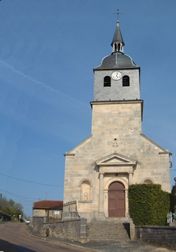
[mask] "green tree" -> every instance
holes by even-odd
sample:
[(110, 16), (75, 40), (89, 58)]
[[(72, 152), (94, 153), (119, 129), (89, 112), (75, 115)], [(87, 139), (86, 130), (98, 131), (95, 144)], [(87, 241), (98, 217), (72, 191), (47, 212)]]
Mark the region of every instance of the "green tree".
[(19, 215), (23, 215), (23, 209), (22, 205), (18, 203), (11, 199), (9, 199), (9, 200), (4, 197), (3, 197), (1, 198), (0, 199), (0, 211), (11, 216), (12, 219), (18, 219)]

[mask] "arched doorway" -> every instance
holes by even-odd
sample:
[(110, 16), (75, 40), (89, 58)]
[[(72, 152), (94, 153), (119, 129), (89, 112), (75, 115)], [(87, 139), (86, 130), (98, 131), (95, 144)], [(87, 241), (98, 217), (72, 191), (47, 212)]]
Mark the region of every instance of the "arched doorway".
[(109, 186), (108, 193), (108, 207), (109, 217), (124, 217), (125, 215), (125, 189), (124, 185), (120, 182), (114, 181), (116, 182), (112, 182)]

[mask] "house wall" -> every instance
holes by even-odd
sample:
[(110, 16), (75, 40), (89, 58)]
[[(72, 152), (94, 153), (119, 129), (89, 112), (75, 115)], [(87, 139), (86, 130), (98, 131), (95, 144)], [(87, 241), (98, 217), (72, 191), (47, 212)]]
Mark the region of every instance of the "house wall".
[(47, 215), (47, 211), (44, 209), (33, 209), (33, 216), (38, 217), (46, 217)]
[(62, 210), (49, 210), (49, 218), (60, 219), (62, 218)]
[(56, 210), (58, 209), (54, 210), (38, 209), (33, 209), (33, 217), (48, 217), (49, 219), (53, 218), (54, 219), (61, 219), (62, 217), (62, 210)]

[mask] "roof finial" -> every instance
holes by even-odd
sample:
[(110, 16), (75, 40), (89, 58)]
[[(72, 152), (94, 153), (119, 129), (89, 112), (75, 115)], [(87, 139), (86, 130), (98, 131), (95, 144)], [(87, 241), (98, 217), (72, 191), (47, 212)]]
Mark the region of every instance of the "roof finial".
[(117, 9), (116, 12), (113, 13), (117, 16), (117, 22), (119, 22), (120, 18), (120, 13), (121, 15), (120, 9)]
[(118, 8), (116, 13), (117, 17), (117, 22), (119, 22), (120, 14), (120, 10)]

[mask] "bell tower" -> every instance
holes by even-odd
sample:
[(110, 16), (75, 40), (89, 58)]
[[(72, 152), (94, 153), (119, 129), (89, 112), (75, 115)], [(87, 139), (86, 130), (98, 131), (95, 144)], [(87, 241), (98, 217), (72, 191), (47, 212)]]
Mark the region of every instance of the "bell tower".
[[(152, 183), (161, 185), (163, 190), (170, 192), (170, 152), (157, 144), (142, 133), (142, 128), (143, 100), (140, 99), (140, 67), (134, 63), (131, 57), (124, 53), (124, 48), (125, 44), (122, 35), (119, 22), (117, 22), (111, 45), (112, 47), (112, 52), (102, 60), (101, 64), (94, 69), (94, 97), (91, 103), (92, 113), (92, 124), (91, 135), (74, 148), (65, 154), (64, 202), (76, 202), (76, 209), (81, 217), (86, 218), (89, 222), (97, 220), (110, 220), (115, 221), (111, 217), (120, 218), (122, 217), (129, 221), (129, 217), (128, 190), (131, 185), (136, 184)], [(68, 213), (65, 209), (65, 218), (68, 218)]]
[(110, 101), (131, 100), (136, 100), (140, 99), (140, 66), (136, 65), (130, 56), (126, 55), (123, 51), (125, 44), (121, 32), (120, 27), (120, 23), (117, 21), (114, 34), (111, 45), (112, 47), (112, 53), (104, 58), (101, 63), (98, 67), (94, 68), (94, 101)]
[(98, 67), (94, 68), (94, 97), (92, 103), (92, 134), (95, 135), (106, 136), (112, 139), (115, 139), (124, 136), (128, 136), (132, 134), (141, 134), (141, 126), (143, 109), (143, 102), (140, 98), (140, 67), (134, 63), (131, 57), (127, 55), (123, 52), (125, 44), (122, 35), (120, 28), (120, 23), (117, 21), (111, 45), (112, 47), (112, 52), (109, 56), (104, 57), (101, 63)]

